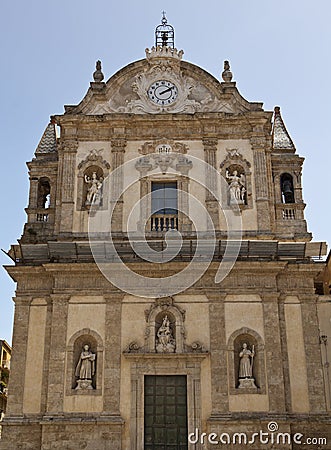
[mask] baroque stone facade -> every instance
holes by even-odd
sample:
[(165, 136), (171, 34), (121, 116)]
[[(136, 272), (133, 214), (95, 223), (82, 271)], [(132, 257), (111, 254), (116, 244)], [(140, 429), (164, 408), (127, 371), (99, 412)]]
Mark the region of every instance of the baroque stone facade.
[[(17, 284), (11, 373), (8, 408), (0, 449), (85, 449), (138, 450), (160, 448), (199, 449), (219, 447), (200, 439), (202, 433), (228, 434), (278, 431), (269, 427), (275, 422), (280, 432), (328, 439), (331, 449), (329, 385), (325, 378), (317, 312), (319, 301), (314, 282), (323, 268), (312, 257), (325, 253), (325, 244), (312, 242), (304, 216), (301, 179), (303, 159), (298, 156), (277, 106), (274, 112), (265, 111), (261, 103), (247, 102), (239, 93), (226, 60), (221, 82), (199, 67), (182, 60), (183, 53), (166, 44), (146, 51), (146, 58), (126, 66), (104, 83), (100, 60), (88, 93), (77, 106), (67, 106), (63, 115), (53, 116), (29, 166), (30, 192), (27, 219), (19, 245), (13, 245), (10, 252), (15, 264), (5, 268)], [(302, 443), (291, 441), (278, 448), (302, 449)], [(186, 434), (200, 434), (196, 444), (180, 437)], [(255, 441), (254, 449), (266, 449), (266, 443)], [(238, 441), (226, 448), (244, 448)], [(325, 317), (331, 312), (324, 301)]]

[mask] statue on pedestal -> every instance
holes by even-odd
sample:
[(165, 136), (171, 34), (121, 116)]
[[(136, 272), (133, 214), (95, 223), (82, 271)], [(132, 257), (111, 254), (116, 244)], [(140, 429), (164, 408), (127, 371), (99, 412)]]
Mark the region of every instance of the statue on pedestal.
[(89, 347), (86, 343), (83, 348), (75, 372), (75, 376), (78, 377), (76, 390), (85, 389), (93, 389), (92, 384), (92, 378), (95, 373), (95, 354), (90, 351)]
[(85, 181), (89, 186), (86, 200), (85, 205), (92, 205), (90, 204), (100, 205), (102, 196), (101, 195), (101, 190), (103, 179), (101, 176), (98, 180), (96, 172), (94, 172), (93, 171), (91, 179), (89, 176), (85, 175), (84, 177)]
[(167, 314), (164, 318), (161, 326), (157, 332), (157, 336), (156, 351), (159, 353), (174, 353), (175, 349), (175, 340), (173, 337), (172, 332), (170, 328), (170, 322), (167, 316)]
[(226, 171), (226, 177), (228, 181), (229, 187), (230, 201), (229, 199), (230, 204), (244, 204), (245, 202), (245, 194), (246, 190), (245, 185), (245, 177), (243, 174), (239, 175), (237, 170), (233, 170), (233, 172), (231, 176), (229, 172), (230, 171)]
[(240, 361), (239, 364), (239, 388), (256, 388), (255, 381), (253, 375), (253, 366), (254, 358), (255, 354), (254, 345), (252, 346), (252, 350), (249, 350), (247, 345), (245, 342), (242, 349), (239, 354)]

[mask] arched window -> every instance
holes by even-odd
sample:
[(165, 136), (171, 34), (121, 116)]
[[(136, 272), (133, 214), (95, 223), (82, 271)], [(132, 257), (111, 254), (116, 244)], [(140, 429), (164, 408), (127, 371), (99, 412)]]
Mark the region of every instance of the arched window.
[(50, 194), (51, 190), (50, 183), (49, 179), (46, 177), (41, 177), (38, 181), (37, 202), (37, 207), (46, 209), (50, 207)]
[(281, 188), (282, 202), (285, 203), (295, 203), (294, 193), (293, 176), (287, 173), (285, 173), (281, 175), (280, 180)]

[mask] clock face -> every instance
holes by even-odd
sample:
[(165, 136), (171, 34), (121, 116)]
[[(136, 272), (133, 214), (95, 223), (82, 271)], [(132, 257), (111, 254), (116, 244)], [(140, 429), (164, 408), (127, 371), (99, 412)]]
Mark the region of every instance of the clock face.
[(178, 94), (178, 90), (175, 84), (169, 81), (164, 80), (160, 80), (155, 82), (149, 87), (148, 91), (148, 95), (151, 101), (158, 105), (165, 106), (169, 105), (175, 102), (177, 98)]

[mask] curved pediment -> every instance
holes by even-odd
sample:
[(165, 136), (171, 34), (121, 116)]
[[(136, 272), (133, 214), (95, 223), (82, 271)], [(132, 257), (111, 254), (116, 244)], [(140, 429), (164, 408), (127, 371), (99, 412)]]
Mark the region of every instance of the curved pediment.
[(251, 103), (244, 99), (238, 91), (234, 82), (220, 82), (210, 74), (201, 68), (191, 63), (181, 60), (183, 52), (167, 47), (157, 47), (150, 50), (146, 49), (146, 58), (130, 64), (119, 71), (105, 83), (100, 81), (92, 83), (86, 95), (78, 106), (66, 106), (66, 114), (100, 115), (114, 113), (149, 114), (169, 113), (174, 114), (183, 113), (187, 114), (202, 113), (221, 113), (236, 114), (254, 110), (262, 110), (262, 103)]

